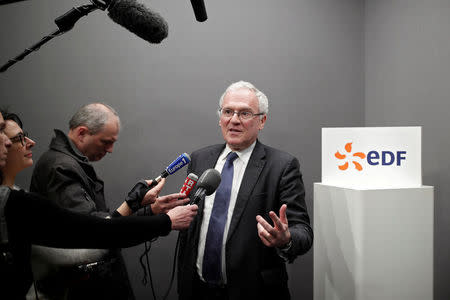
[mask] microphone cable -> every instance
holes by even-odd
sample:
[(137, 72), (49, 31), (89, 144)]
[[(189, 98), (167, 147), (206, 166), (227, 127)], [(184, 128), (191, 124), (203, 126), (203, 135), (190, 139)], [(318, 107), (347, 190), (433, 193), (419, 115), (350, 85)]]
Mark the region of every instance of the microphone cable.
[[(146, 285), (149, 281), (152, 291), (153, 299), (156, 300), (156, 295), (153, 283), (150, 266), (148, 254), (151, 249), (151, 243), (157, 240), (157, 238), (153, 238), (150, 242), (144, 242), (145, 247), (145, 251), (140, 257), (140, 263), (143, 270), (144, 274), (142, 281), (143, 285)], [(172, 271), (170, 279), (169, 285), (162, 299), (167, 300), (168, 297), (173, 285), (176, 270), (177, 260), (179, 250), (180, 238), (181, 234), (179, 232), (177, 239), (174, 254), (172, 267)], [(146, 259), (146, 265), (144, 262), (144, 256)], [(147, 279), (148, 276), (148, 281)]]
[(174, 256), (173, 260), (172, 273), (168, 288), (163, 298), (163, 300), (166, 300), (169, 295), (171, 289), (173, 284), (176, 267), (178, 254), (179, 248), (180, 239), (181, 233), (179, 233), (178, 236), (175, 248)]
[[(153, 283), (151, 272), (150, 264), (148, 255), (151, 249), (151, 243), (157, 240), (157, 236), (149, 241), (145, 241), (144, 244), (144, 251), (139, 258), (140, 264), (144, 273), (143, 277), (141, 281), (144, 286), (146, 286), (148, 282), (149, 284), (150, 282), (150, 286), (154, 300), (156, 300), (156, 295)], [(150, 215), (148, 214), (147, 213), (147, 207), (144, 207), (144, 215)], [(146, 261), (144, 262), (144, 257)]]
[[(142, 280), (143, 286), (150, 282), (151, 287), (154, 300), (156, 300), (156, 295), (153, 284), (150, 267), (149, 259), (148, 255), (150, 251), (151, 247), (151, 243), (157, 240), (157, 237), (149, 241), (144, 242), (144, 251), (140, 258), (140, 263), (144, 273)], [(168, 175), (172, 174), (190, 162), (190, 157), (187, 153), (183, 153), (164, 170), (161, 175), (154, 179), (148, 188), (154, 187), (162, 178), (166, 178)], [(181, 189), (180, 193), (184, 193), (186, 197), (190, 194), (191, 189), (197, 184), (198, 176), (191, 172), (187, 177)], [(175, 273), (177, 256), (178, 252), (180, 237), (180, 233), (177, 239), (175, 250), (171, 277), (168, 289), (164, 295), (163, 299), (167, 299), (173, 284)], [(144, 206), (144, 215), (149, 215), (151, 210), (151, 206), (149, 206), (150, 212), (147, 213), (148, 206)], [(146, 264), (144, 264), (144, 256), (146, 260)]]

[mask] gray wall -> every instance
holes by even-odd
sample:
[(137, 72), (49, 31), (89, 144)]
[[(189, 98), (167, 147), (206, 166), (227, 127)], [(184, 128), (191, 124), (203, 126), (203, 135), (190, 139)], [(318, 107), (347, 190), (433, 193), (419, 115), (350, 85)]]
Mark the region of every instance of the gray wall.
[[(423, 126), (422, 139), (423, 184), (435, 186), (434, 285), (434, 299), (450, 299), (450, 287), (448, 283), (450, 272), (450, 243), (448, 238), (450, 225), (450, 204), (449, 200), (450, 188), (450, 165), (446, 158), (450, 150), (450, 103), (449, 99), (450, 91), (450, 0), (400, 0), (392, 1), (378, 0), (376, 1), (366, 1), (365, 16), (366, 31), (365, 42), (366, 53), (365, 64), (366, 72), (365, 95), (365, 118), (367, 126), (383, 126), (416, 125)], [(417, 242), (422, 241), (418, 235)]]
[[(328, 126), (364, 126), (364, 112), (364, 2), (357, 0), (288, 0), (284, 1), (250, 0), (206, 1), (209, 20), (205, 23), (195, 23), (190, 1), (142, 1), (162, 14), (170, 25), (169, 37), (159, 45), (150, 45), (112, 22), (102, 11), (95, 12), (80, 21), (71, 32), (55, 39), (0, 76), (0, 102), (21, 114), (27, 129), (38, 142), (33, 153), (36, 160), (46, 149), (54, 128), (66, 129), (68, 119), (80, 105), (94, 101), (106, 101), (118, 110), (123, 122), (123, 129), (113, 154), (95, 164), (99, 174), (105, 179), (108, 204), (113, 208), (117, 207), (132, 184), (141, 177), (153, 177), (181, 152), (190, 152), (204, 145), (221, 142), (216, 113), (219, 96), (228, 84), (241, 79), (251, 81), (268, 95), (270, 101), (270, 115), (260, 141), (289, 152), (300, 158), (307, 194), (307, 203), (312, 217), (312, 183), (320, 181), (320, 128)], [(33, 0), (0, 7), (0, 63), (4, 62), (55, 29), (53, 19), (76, 5), (87, 3), (87, 0)], [(162, 295), (168, 285), (176, 233), (154, 242), (151, 254), (151, 262), (158, 295)], [(312, 250), (289, 267), (291, 291), (294, 299), (312, 299)], [(144, 247), (140, 246), (124, 251), (137, 299), (149, 299), (150, 289), (139, 284), (142, 273), (137, 259)], [(184, 171), (169, 179), (165, 188), (166, 194), (178, 191), (185, 177)], [(17, 178), (20, 185), (28, 187), (31, 172), (29, 168)]]

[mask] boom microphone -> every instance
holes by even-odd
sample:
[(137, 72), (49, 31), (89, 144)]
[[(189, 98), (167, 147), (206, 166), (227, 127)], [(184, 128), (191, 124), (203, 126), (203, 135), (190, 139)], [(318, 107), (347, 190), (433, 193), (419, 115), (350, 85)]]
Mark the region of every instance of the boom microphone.
[(197, 184), (197, 189), (192, 200), (191, 200), (190, 204), (198, 204), (199, 201), (204, 199), (205, 196), (213, 194), (220, 184), (221, 180), (221, 174), (217, 170), (213, 169), (206, 169), (200, 177)]
[(185, 197), (188, 197), (190, 193), (196, 184), (198, 180), (198, 176), (196, 174), (192, 173), (190, 173), (187, 177), (180, 191), (180, 193), (186, 194), (185, 195)]
[(5, 71), (16, 63), (22, 60), (31, 53), (40, 49), (42, 45), (54, 38), (71, 30), (79, 19), (98, 9), (104, 10), (108, 8), (108, 16), (116, 23), (122, 26), (143, 39), (151, 43), (159, 43), (168, 36), (168, 24), (158, 13), (150, 11), (142, 4), (137, 3), (133, 0), (90, 0), (92, 4), (83, 5), (73, 8), (64, 14), (54, 20), (59, 29), (41, 39), (39, 42), (27, 48), (21, 53), (0, 67), (0, 73)]
[(198, 22), (202, 22), (207, 20), (207, 16), (204, 0), (191, 0), (191, 3), (194, 11), (195, 17)]
[(108, 4), (107, 11), (108, 9), (108, 16), (115, 22), (141, 38), (151, 43), (159, 43), (168, 36), (168, 25), (161, 15), (148, 9), (144, 5), (132, 0), (111, 0)]
[(108, 16), (115, 22), (141, 38), (151, 43), (159, 43), (168, 36), (168, 24), (159, 14), (150, 10), (142, 4), (138, 3), (134, 0), (91, 0), (92, 5), (86, 5), (74, 8), (56, 19), (55, 22), (61, 32), (65, 32), (73, 28), (76, 22), (82, 17), (86, 15), (95, 9), (108, 10)]
[(147, 187), (150, 189), (157, 185), (161, 180), (163, 178), (165, 178), (170, 175), (176, 172), (180, 169), (187, 165), (190, 161), (190, 156), (186, 153), (184, 153), (181, 155), (172, 162), (158, 177), (151, 181), (153, 182)]

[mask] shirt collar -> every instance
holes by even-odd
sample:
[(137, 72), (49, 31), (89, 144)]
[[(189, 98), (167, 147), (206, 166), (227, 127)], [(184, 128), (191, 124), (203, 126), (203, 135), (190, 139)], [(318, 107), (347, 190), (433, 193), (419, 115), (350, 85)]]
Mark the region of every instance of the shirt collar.
[(234, 152), (238, 155), (238, 159), (241, 159), (243, 162), (248, 163), (249, 160), (253, 150), (255, 148), (256, 142), (255, 140), (250, 146), (245, 149), (241, 151), (234, 151), (230, 148), (228, 144), (227, 143), (223, 151), (219, 157), (219, 161), (221, 160), (225, 161), (227, 157), (230, 152)]

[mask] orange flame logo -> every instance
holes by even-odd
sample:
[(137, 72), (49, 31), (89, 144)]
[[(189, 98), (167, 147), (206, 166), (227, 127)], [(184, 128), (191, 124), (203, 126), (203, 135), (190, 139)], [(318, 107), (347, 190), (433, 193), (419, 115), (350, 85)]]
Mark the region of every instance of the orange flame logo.
[[(361, 152), (357, 152), (352, 155), (351, 155), (352, 149), (352, 142), (346, 144), (344, 148), (347, 153), (347, 156), (346, 154), (341, 154), (338, 150), (334, 155), (337, 159), (342, 160), (346, 159), (348, 154), (350, 156), (361, 158), (359, 159), (363, 159), (367, 156), (365, 154)], [(349, 165), (349, 157), (346, 162), (342, 165), (338, 165), (338, 168), (343, 171), (348, 169)], [(358, 162), (354, 160), (351, 160), (356, 170), (360, 171), (363, 169), (362, 165)]]

